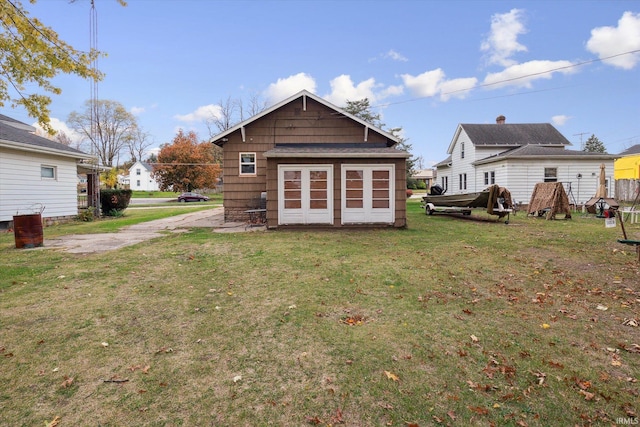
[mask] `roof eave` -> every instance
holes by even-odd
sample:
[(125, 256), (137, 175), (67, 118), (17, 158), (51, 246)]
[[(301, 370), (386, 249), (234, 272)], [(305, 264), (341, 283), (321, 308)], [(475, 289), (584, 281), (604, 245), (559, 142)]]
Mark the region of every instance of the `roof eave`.
[(38, 146), (6, 140), (0, 140), (0, 146), (28, 152), (43, 153), (49, 154), (76, 159), (96, 159), (96, 156), (91, 155), (79, 152), (76, 153), (63, 150), (58, 150), (51, 148)]
[(367, 159), (376, 158), (408, 158), (412, 156), (408, 153), (404, 152), (392, 153), (367, 153), (363, 152), (357, 153), (284, 153), (267, 153), (263, 154), (265, 158), (369, 158)]

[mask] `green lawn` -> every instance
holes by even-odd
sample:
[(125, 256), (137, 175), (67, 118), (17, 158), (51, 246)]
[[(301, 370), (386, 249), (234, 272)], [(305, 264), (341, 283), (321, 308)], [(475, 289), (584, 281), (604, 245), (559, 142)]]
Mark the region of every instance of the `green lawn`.
[[(76, 255), (50, 250), (16, 250), (11, 233), (0, 234), (0, 425), (86, 425), (347, 426), (510, 425), (514, 426), (607, 425), (637, 417), (640, 386), (640, 274), (635, 253), (615, 241), (622, 236), (619, 228), (605, 228), (603, 220), (576, 214), (572, 220), (547, 221), (518, 214), (507, 225), (482, 217), (476, 221), (442, 215), (425, 216), (416, 199), (407, 201), (409, 226), (404, 230), (310, 231), (283, 231), (229, 234), (200, 229), (174, 234), (111, 253)], [(640, 226), (627, 224), (627, 233), (640, 239)], [(44, 234), (65, 232), (62, 226), (46, 228)]]

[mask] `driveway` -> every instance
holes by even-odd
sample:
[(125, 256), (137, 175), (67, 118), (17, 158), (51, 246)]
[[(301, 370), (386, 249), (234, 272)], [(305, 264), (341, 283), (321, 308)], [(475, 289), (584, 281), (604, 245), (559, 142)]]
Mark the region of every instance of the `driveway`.
[(157, 220), (141, 223), (126, 227), (115, 233), (86, 234), (78, 235), (68, 235), (49, 239), (45, 238), (43, 244), (44, 248), (51, 248), (63, 250), (70, 253), (97, 253), (110, 251), (160, 237), (168, 232), (186, 232), (191, 227), (211, 228), (213, 232), (239, 232), (265, 230), (265, 227), (246, 227), (246, 223), (224, 223), (223, 206), (211, 209), (188, 213)]

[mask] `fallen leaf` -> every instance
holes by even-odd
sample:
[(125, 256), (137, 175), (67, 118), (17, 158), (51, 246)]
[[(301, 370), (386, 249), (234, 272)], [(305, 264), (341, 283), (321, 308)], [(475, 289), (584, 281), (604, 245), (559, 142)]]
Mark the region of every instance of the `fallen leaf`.
[(544, 323), (540, 326), (544, 329), (546, 329), (550, 328), (550, 325), (546, 323)]
[(397, 382), (400, 379), (396, 375), (388, 371), (384, 371), (384, 372), (388, 379), (390, 379)]
[(55, 427), (59, 425), (61, 418), (58, 416), (57, 415), (54, 419), (46, 424), (46, 427)]
[(449, 411), (448, 413), (447, 411), (447, 414), (451, 419), (455, 421), (457, 417), (453, 411)]
[(108, 347), (109, 345), (109, 343), (107, 342), (103, 342), (100, 344), (104, 347)]
[(240, 375), (238, 375), (233, 377), (233, 382), (236, 383), (242, 380), (242, 376)]
[(597, 309), (603, 311), (609, 310), (608, 309), (608, 307), (601, 304), (598, 304), (596, 308)]
[(590, 392), (588, 392), (584, 390), (579, 390), (580, 393), (585, 396), (585, 400), (590, 401), (595, 397), (595, 394)]
[(470, 337), (472, 341), (472, 342), (477, 343), (479, 340), (476, 336), (472, 334), (471, 336), (470, 334)]
[(74, 378), (65, 376), (65, 380), (62, 382), (61, 386), (62, 388), (66, 388), (72, 385), (74, 380)]

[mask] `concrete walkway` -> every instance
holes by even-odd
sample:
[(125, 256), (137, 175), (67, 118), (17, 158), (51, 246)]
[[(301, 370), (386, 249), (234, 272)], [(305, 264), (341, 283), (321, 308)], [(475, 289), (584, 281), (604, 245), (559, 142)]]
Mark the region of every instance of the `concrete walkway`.
[(213, 232), (239, 232), (264, 230), (265, 226), (257, 227), (246, 227), (246, 223), (225, 223), (223, 207), (183, 214), (162, 219), (141, 223), (126, 227), (115, 233), (109, 233), (74, 235), (63, 236), (44, 240), (44, 249), (50, 248), (63, 250), (70, 253), (97, 253), (110, 251), (160, 237), (167, 232), (186, 232), (191, 227), (211, 228)]

